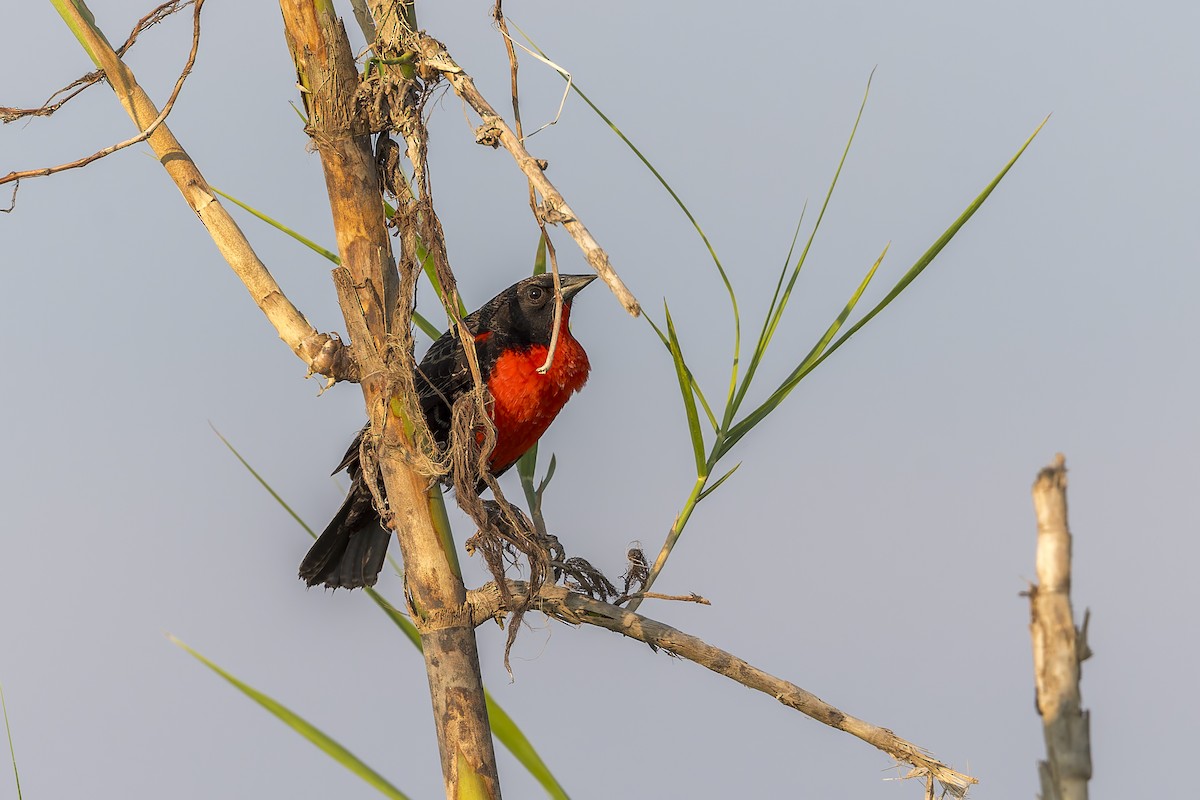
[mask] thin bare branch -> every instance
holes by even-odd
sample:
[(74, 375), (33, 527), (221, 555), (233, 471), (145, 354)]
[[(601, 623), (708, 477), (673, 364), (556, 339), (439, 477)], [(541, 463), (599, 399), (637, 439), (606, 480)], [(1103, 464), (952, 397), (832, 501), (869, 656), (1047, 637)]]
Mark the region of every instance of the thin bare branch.
[(608, 256), (562, 196), (545, 175), (543, 164), (529, 154), (519, 137), (479, 92), (472, 79), (454, 60), (440, 42), (424, 34), (417, 34), (415, 40), (422, 62), (425, 66), (438, 71), (448, 80), (455, 91), (481, 118), (482, 123), (477, 133), (477, 141), (494, 146), (501, 145), (508, 150), (521, 169), (544, 199), (540, 216), (551, 224), (561, 223), (575, 240), (589, 263), (631, 315), (640, 315), (640, 305), (612, 267)]
[(0, 212), (6, 213), (10, 213), (14, 211), (16, 207), (16, 202), (17, 194), (19, 190), (20, 182), (18, 181), (14, 183), (9, 206), (5, 208), (0, 209)]
[(166, 119), (170, 113), (194, 65), (200, 41), (200, 13), (205, 0), (195, 0), (194, 4), (192, 45), (186, 62), (167, 101), (155, 119), (138, 135), (71, 162), (44, 168), (12, 172), (0, 178), (0, 185), (26, 178), (44, 176), (84, 166), (135, 144), (147, 140)]
[[(913, 767), (905, 777), (936, 780), (952, 797), (963, 797), (977, 779), (956, 771), (930, 756), (927, 751), (897, 736), (891, 731), (848, 715), (800, 687), (764, 672), (740, 658), (670, 626), (618, 607), (568, 590), (561, 586), (543, 585), (531, 605), (552, 617), (573, 625), (588, 624), (604, 628), (664, 650), (768, 695), (817, 721), (857, 737), (881, 750), (897, 761)], [(468, 593), (468, 603), (464, 611), (475, 626), (506, 613), (500, 588), (491, 583)], [(510, 581), (509, 592), (523, 603), (529, 587), (524, 582)]]
[[(50, 116), (72, 99), (91, 86), (99, 82), (104, 76), (103, 71), (97, 70), (80, 77), (53, 93), (42, 106), (34, 109), (27, 109), (8, 107), (0, 107), (0, 122), (7, 123), (26, 117), (41, 116)], [(132, 47), (141, 33), (191, 4), (195, 0), (169, 0), (156, 8), (144, 17), (135, 25), (126, 41), (115, 52), (120, 58)], [(59, 101), (54, 99), (65, 94)]]
[(612, 601), (614, 605), (619, 606), (633, 599), (654, 599), (679, 602), (690, 602), (705, 605), (712, 605), (709, 600), (695, 593), (690, 593), (686, 595), (670, 595), (653, 592), (637, 592), (630, 594), (621, 596)]
[[(531, 177), (527, 176), (529, 206), (546, 247), (552, 273), (555, 293), (555, 303), (551, 337), (544, 362), (536, 371), (543, 376), (551, 369), (559, 342), (563, 305), (560, 280), (555, 248), (547, 230), (545, 217), (539, 212), (537, 190)], [(510, 68), (510, 91), (514, 117), (515, 134), (520, 143), (525, 141), (520, 110), (518, 73), (519, 63), (502, 8), (502, 0), (496, 0), (493, 12), (493, 19), (504, 40)]]

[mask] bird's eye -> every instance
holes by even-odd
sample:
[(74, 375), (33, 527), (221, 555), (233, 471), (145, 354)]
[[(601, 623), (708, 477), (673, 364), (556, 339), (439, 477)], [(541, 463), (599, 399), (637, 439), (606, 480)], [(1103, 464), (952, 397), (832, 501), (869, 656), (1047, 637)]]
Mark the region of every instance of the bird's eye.
[(539, 287), (535, 286), (529, 288), (528, 297), (531, 301), (536, 302), (541, 300), (545, 292)]

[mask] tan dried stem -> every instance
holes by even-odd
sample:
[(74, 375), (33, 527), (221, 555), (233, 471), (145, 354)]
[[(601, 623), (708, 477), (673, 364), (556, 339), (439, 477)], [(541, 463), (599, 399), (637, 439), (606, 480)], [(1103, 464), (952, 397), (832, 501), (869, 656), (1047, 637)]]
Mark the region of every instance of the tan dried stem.
[(479, 141), (507, 149), (521, 170), (544, 199), (540, 211), (540, 217), (551, 224), (562, 224), (580, 248), (585, 258), (629, 313), (635, 316), (641, 312), (639, 304), (612, 267), (609, 257), (544, 173), (542, 164), (529, 153), (517, 135), (479, 92), (472, 79), (454, 60), (440, 42), (422, 33), (414, 36), (414, 45), (424, 66), (441, 73), (460, 97), (482, 118)]
[[(546, 247), (552, 275), (555, 294), (555, 304), (551, 337), (544, 362), (537, 370), (539, 374), (545, 374), (551, 369), (559, 341), (563, 306), (563, 301), (555, 248), (546, 228), (546, 221), (538, 209), (537, 192), (532, 178), (527, 175), (529, 206)], [(518, 74), (519, 70), (519, 62), (502, 8), (502, 0), (496, 0), (493, 10), (493, 18), (503, 38), (510, 67), (510, 91), (514, 117), (515, 135), (518, 141), (525, 142), (520, 111)]]
[[(376, 474), (386, 491), (375, 496), (380, 514), (396, 531), (404, 565), (405, 594), (413, 621), (421, 635), (447, 798), (458, 798), (473, 790), (478, 797), (499, 798), (500, 791), (473, 626), (458, 621), (453, 612), (465, 605), (466, 591), (452, 555), (433, 522), (427, 495), (429, 477), (413, 465), (414, 425), (420, 425), (411, 394), (411, 337), (398, 329), (409, 327), (418, 261), (415, 256), (415, 231), (437, 234), (425, 243), (440, 259), (445, 254), (430, 210), (424, 175), (418, 175), (422, 197), (405, 206), (401, 227), (406, 248), (399, 272), (393, 259), (375, 157), (371, 147), (371, 109), (385, 98), (369, 96), (369, 87), (363, 87), (342, 21), (335, 16), (330, 5), (309, 0), (280, 0), (287, 42), (298, 72), (309, 119), (308, 131), (321, 158), (343, 266), (338, 276), (339, 301), (363, 369), (362, 387), (371, 425), (371, 446), (364, 448), (364, 480), (376, 491)], [(406, 107), (413, 95), (404, 93), (390, 112), (415, 131), (408, 144), (416, 149), (416, 164), (424, 164), (419, 109)], [(380, 35), (392, 25), (386, 17), (375, 17)], [(367, 472), (373, 462), (377, 474)]]
[[(765, 694), (819, 722), (857, 737), (912, 768), (905, 778), (935, 779), (953, 797), (963, 797), (977, 779), (957, 771), (928, 755), (927, 751), (899, 737), (890, 730), (850, 716), (796, 685), (764, 672), (738, 657), (668, 625), (616, 606), (568, 590), (562, 586), (543, 585), (534, 599), (527, 598), (528, 584), (513, 581), (507, 590), (518, 600), (568, 624), (577, 625), (586, 624), (604, 628), (661, 649)], [(504, 592), (492, 582), (467, 594), (471, 620), (478, 625), (505, 612)]]
[[(167, 126), (159, 118), (161, 113), (91, 20), (85, 6), (78, 1), (65, 6), (65, 13), (98, 67), (102, 70), (120, 102), (139, 129), (145, 130), (158, 121), (146, 140), (188, 204), (201, 220), (222, 255), (246, 287), (255, 303), (274, 326), (280, 337), (309, 368), (310, 374), (321, 374), (333, 380), (357, 380), (357, 365), (337, 336), (318, 332), (289, 300), (261, 261), (236, 223), (220, 203), (197, 167)], [(198, 30), (198, 16), (202, 3), (196, 3), (194, 30)]]
[(1065, 457), (1058, 453), (1053, 464), (1039, 472), (1032, 491), (1037, 523), (1037, 585), (1030, 588), (1031, 630), (1038, 711), (1042, 718), (1048, 758), (1039, 764), (1043, 800), (1086, 800), (1092, 769), (1090, 746), (1089, 713), (1083, 709), (1080, 690), (1081, 662), (1090, 655), (1086, 640), (1086, 616), (1083, 631), (1075, 627), (1070, 597), (1072, 537), (1068, 525)]

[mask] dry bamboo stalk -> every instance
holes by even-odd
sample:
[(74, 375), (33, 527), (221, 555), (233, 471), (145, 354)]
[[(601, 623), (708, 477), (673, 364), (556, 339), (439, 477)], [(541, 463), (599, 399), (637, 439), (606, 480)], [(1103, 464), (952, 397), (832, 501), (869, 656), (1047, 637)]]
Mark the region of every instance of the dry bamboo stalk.
[[(762, 671), (740, 658), (670, 626), (620, 607), (588, 597), (560, 586), (542, 585), (534, 607), (566, 623), (595, 625), (665, 650), (767, 695), (817, 721), (857, 737), (912, 768), (905, 777), (936, 781), (953, 797), (963, 797), (971, 785), (978, 783), (976, 778), (956, 771), (932, 757), (923, 749), (897, 736), (892, 731), (846, 714), (796, 685)], [(506, 612), (502, 596), (494, 582), (468, 592), (468, 603), (463, 612), (477, 625)], [(524, 582), (510, 581), (510, 588), (516, 602), (522, 603), (529, 588)]]
[[(334, 272), (339, 300), (361, 368), (361, 382), (377, 448), (378, 473), (386, 491), (386, 507), (380, 506), (398, 538), (405, 570), (405, 593), (414, 622), (421, 634), (447, 797), (501, 797), (473, 626), (449, 618), (443, 611), (463, 606), (467, 592), (434, 527), (427, 498), (427, 480), (405, 457), (414, 447), (401, 421), (391, 410), (391, 370), (404, 367), (403, 351), (412, 297), (400, 297), (402, 284), (393, 261), (367, 119), (357, 99), (359, 73), (343, 26), (330, 7), (310, 0), (280, 0), (287, 40), (300, 77), (309, 114), (309, 130), (322, 160), (343, 266)], [(368, 484), (373, 486), (372, 465), (365, 462)]]
[(1030, 588), (1031, 630), (1038, 711), (1042, 718), (1048, 759), (1038, 764), (1043, 800), (1086, 800), (1092, 770), (1090, 750), (1089, 713), (1081, 707), (1080, 663), (1090, 655), (1086, 642), (1086, 617), (1083, 632), (1075, 627), (1070, 598), (1072, 538), (1068, 526), (1065, 457), (1058, 453), (1055, 463), (1039, 472), (1032, 491), (1037, 523), (1037, 544), (1036, 567), (1038, 584)]
[[(242, 231), (217, 199), (197, 167), (164, 122), (160, 122), (147, 139), (167, 173), (210, 234), (219, 251), (246, 287), (252, 298), (274, 327), (283, 341), (309, 366), (310, 372), (327, 376), (332, 380), (357, 380), (357, 366), (338, 337), (318, 332), (289, 300), (254, 251)], [(78, 1), (64, 6), (63, 12), (72, 28), (79, 33), (96, 65), (104, 71), (108, 83), (139, 130), (145, 130), (158, 119), (160, 112), (94, 23), (84, 4)]]

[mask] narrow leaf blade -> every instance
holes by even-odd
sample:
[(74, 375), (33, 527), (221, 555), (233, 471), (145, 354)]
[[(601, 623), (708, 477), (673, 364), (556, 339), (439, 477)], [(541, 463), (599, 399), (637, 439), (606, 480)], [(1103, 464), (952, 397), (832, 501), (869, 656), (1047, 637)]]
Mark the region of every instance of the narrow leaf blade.
[(341, 264), (340, 259), (337, 254), (317, 244), (303, 235), (243, 201), (215, 187), (210, 187), (220, 196), (232, 202), (254, 216), (294, 239), (335, 264)]
[[(714, 431), (719, 431), (719, 424), (703, 392), (694, 376), (689, 370), (688, 379), (696, 396), (699, 400)], [(643, 317), (652, 328), (665, 348), (670, 352), (671, 348), (670, 343), (667, 337), (653, 320), (647, 312), (643, 311)]]
[(815, 349), (765, 403), (732, 428), (721, 453), (725, 453), (743, 436), (782, 401), (795, 385), (831, 355), (886, 307), (919, 276), (982, 205), (1023, 154), (1049, 120), (1048, 115), (1037, 127), (1000, 171), (958, 217), (906, 272), (884, 298), (846, 332), (820, 353)]
[(0, 686), (0, 708), (3, 712), (6, 734), (10, 751), (10, 755), (13, 767), (14, 777), (17, 795), (18, 800), (22, 800), (22, 793), (15, 751), (7, 710), (6, 702), (2, 686)]
[(697, 496), (697, 503), (703, 500), (711, 494), (739, 469), (743, 462), (738, 462), (734, 467), (729, 470), (710, 486), (709, 486)]
[(731, 428), (729, 435), (722, 443), (720, 452), (723, 456), (747, 433), (781, 404), (801, 380), (809, 373), (841, 326), (850, 315), (871, 281), (890, 247), (890, 242), (871, 267), (836, 318), (806, 356), (764, 403)]
[(547, 244), (545, 235), (539, 233), (538, 245), (535, 254), (535, 259), (532, 273), (534, 276), (538, 275), (545, 274), (547, 266)]
[(516, 723), (512, 719), (495, 701), (485, 688), (485, 697), (490, 723), (493, 733), (542, 786), (550, 797), (556, 800), (568, 800), (568, 795), (552, 774), (540, 756)]
[(700, 426), (696, 403), (689, 379), (689, 371), (685, 363), (669, 309), (664, 301), (664, 307), (669, 343), (685, 408), (689, 432), (694, 454), (698, 476), (707, 475), (707, 464), (702, 430)]
[(733, 401), (732, 413), (739, 408), (759, 363), (771, 341), (789, 301), (792, 292), (822, 223), (850, 151), (863, 116), (869, 96), (874, 70), (872, 70), (853, 126), (811, 232), (797, 260), (786, 287), (780, 297), (778, 287), (775, 295), (779, 297), (778, 305), (773, 298), (750, 366), (740, 388)]
[[(553, 776), (528, 739), (508, 714), (493, 700), (485, 687), (485, 694), (491, 719), (500, 720), (501, 724), (492, 723), (493, 734), (541, 784), (552, 798), (567, 798), (565, 791)], [(366, 594), (400, 630), (419, 652), (423, 650), (420, 635), (415, 626), (407, 616), (372, 587), (365, 587)], [(316, 534), (273, 489), (265, 480), (214, 427), (214, 431), (230, 451), (260, 484), (292, 517), (314, 539)], [(530, 483), (532, 486), (532, 471), (536, 462), (536, 445), (530, 468)]]
[[(237, 205), (261, 220), (281, 231), (336, 264), (341, 265), (340, 257), (335, 253), (321, 246), (294, 230), (237, 198), (215, 187), (211, 187), (216, 193)], [(414, 310), (413, 320), (420, 330), (435, 341), (441, 335), (441, 331), (423, 316)]]
[(171, 642), (185, 651), (223, 678), (248, 697), (260, 705), (297, 733), (384, 795), (395, 800), (408, 800), (407, 796), (328, 735), (282, 704), (243, 682), (174, 636), (167, 636)]
[(1003, 168), (963, 212), (913, 265), (897, 283), (888, 295), (832, 345), (829, 349), (813, 366), (819, 364), (880, 312), (918, 277), (982, 205), (1023, 154), (1049, 120), (1048, 115), (1037, 127)]

